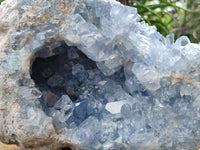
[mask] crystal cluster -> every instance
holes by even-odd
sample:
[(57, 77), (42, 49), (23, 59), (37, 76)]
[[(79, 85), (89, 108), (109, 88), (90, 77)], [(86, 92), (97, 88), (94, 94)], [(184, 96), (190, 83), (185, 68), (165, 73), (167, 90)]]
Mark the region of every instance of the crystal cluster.
[[(184, 36), (174, 41), (174, 34), (164, 37), (157, 32), (154, 26), (149, 26), (144, 22), (139, 22), (139, 17), (135, 9), (111, 1), (107, 2), (97, 1), (85, 1), (77, 6), (75, 18), (77, 22), (65, 37), (65, 40), (73, 45), (75, 36), (79, 35), (80, 41), (78, 48), (90, 58), (97, 62), (97, 66), (99, 70), (95, 69), (88, 73), (90, 77), (78, 88), (82, 89), (78, 99), (66, 109), (64, 104), (60, 110), (55, 111), (55, 107), (52, 116), (56, 118), (63, 117), (55, 123), (65, 124), (66, 128), (62, 129), (66, 134), (72, 136), (72, 141), (84, 149), (144, 149), (149, 147), (155, 149), (195, 149), (198, 145), (200, 133), (200, 119), (199, 80), (200, 48), (198, 44), (192, 44), (187, 37)], [(73, 68), (79, 70), (84, 77), (85, 72), (84, 67), (75, 65)], [(63, 103), (67, 103), (69, 97), (62, 98)], [(119, 82), (113, 77), (118, 75)], [(78, 71), (72, 69), (73, 74)]]
[[(199, 148), (200, 133), (200, 45), (191, 43), (187, 37), (183, 36), (175, 40), (173, 33), (165, 37), (156, 31), (155, 27), (140, 21), (140, 17), (135, 8), (122, 5), (114, 0), (42, 0), (32, 1), (16, 0), (18, 1), (7, 0), (0, 7), (11, 13), (10, 22), (16, 25), (10, 29), (6, 21), (2, 20), (5, 24), (2, 29), (0, 25), (0, 37), (7, 36), (0, 44), (0, 83), (0, 121), (0, 140), (9, 143), (17, 143), (24, 149), (56, 149), (70, 147), (74, 149), (97, 150), (134, 150), (149, 149), (172, 150), (191, 150)], [(4, 13), (0, 13), (0, 18), (7, 18)]]
[[(142, 149), (148, 147), (159, 149), (194, 149), (197, 145), (199, 141), (198, 137), (200, 133), (199, 118), (199, 96), (200, 92), (197, 86), (182, 79), (175, 79), (170, 76), (165, 76), (158, 78), (158, 76), (154, 77), (157, 81), (153, 81), (151, 77), (155, 71), (151, 69), (146, 69), (144, 63), (140, 62), (141, 65), (130, 61), (113, 74), (109, 76), (100, 71), (95, 63), (89, 59), (75, 47), (61, 46), (66, 52), (59, 55), (53, 56), (43, 60), (36, 61), (41, 68), (36, 73), (33, 67), (33, 73), (38, 75), (37, 77), (32, 76), (45, 96), (47, 89), (59, 95), (53, 105), (48, 105), (48, 99), (44, 96), (42, 100), (44, 104), (44, 110), (48, 116), (52, 117), (54, 124), (57, 128), (61, 129), (64, 134), (70, 136), (73, 143), (84, 149)], [(134, 72), (137, 68), (140, 72), (141, 80), (148, 84), (152, 82), (148, 89), (145, 84), (142, 84)], [(46, 83), (40, 82), (46, 79)], [(32, 66), (38, 68), (34, 63)], [(55, 66), (59, 63), (59, 67)], [(48, 77), (46, 69), (49, 73)], [(39, 79), (39, 74), (41, 74)]]

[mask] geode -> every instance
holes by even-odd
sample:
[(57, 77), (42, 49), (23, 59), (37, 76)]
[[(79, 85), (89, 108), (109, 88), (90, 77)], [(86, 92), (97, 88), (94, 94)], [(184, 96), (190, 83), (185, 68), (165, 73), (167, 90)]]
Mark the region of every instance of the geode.
[(191, 43), (185, 35), (175, 41), (173, 33), (165, 37), (158, 32), (154, 26), (150, 26), (141, 21), (136, 9), (132, 7), (125, 6), (113, 0), (7, 0), (0, 5), (0, 117), (0, 140), (5, 143), (19, 145), (22, 149), (41, 150), (81, 149), (90, 150), (140, 150), (144, 149), (177, 150), (191, 150), (198, 149), (200, 138), (200, 45)]

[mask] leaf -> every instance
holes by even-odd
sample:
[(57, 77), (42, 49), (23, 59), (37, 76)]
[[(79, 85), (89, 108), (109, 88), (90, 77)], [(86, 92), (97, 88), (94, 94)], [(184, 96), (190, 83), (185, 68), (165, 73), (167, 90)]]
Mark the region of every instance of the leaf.
[(154, 25), (155, 25), (157, 29), (161, 34), (165, 36), (169, 34), (168, 30), (167, 32), (166, 30), (164, 26), (163, 28), (163, 25), (159, 23), (155, 23)]
[(174, 19), (172, 15), (167, 13), (165, 13), (163, 18), (162, 19), (163, 23), (166, 24), (170, 24), (173, 20), (174, 22)]
[(147, 8), (143, 5), (138, 4), (133, 6), (134, 8), (135, 6), (138, 10), (139, 15), (140, 14), (144, 14), (144, 13), (149, 11), (148, 8)]
[(166, 26), (163, 22), (162, 24), (162, 21), (158, 20), (147, 20), (151, 22), (151, 25), (155, 25), (157, 27), (158, 31), (164, 35), (165, 35), (169, 34), (169, 30), (167, 26), (167, 24)]
[(167, 4), (154, 4), (152, 5), (148, 5), (147, 7), (153, 10), (158, 8), (162, 8), (162, 9), (170, 6)]

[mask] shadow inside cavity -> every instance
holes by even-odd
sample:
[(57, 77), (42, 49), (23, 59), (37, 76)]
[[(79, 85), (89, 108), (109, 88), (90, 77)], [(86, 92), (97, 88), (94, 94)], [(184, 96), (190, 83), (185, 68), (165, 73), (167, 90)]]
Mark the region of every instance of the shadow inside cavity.
[[(123, 68), (114, 74), (110, 76), (106, 76), (97, 68), (96, 63), (90, 59), (78, 49), (75, 47), (70, 47), (64, 44), (59, 47), (53, 50), (54, 51), (58, 50), (60, 53), (53, 56), (47, 57), (37, 57), (34, 61), (31, 67), (31, 77), (34, 81), (36, 86), (42, 93), (41, 103), (44, 111), (47, 115), (53, 118), (55, 126), (59, 128), (67, 127), (72, 128), (79, 125), (86, 119), (90, 116), (94, 116), (100, 119), (102, 117), (105, 105), (111, 97), (111, 101), (115, 101), (112, 96), (118, 86), (123, 87), (124, 82), (125, 78), (124, 75)], [(39, 52), (42, 53), (43, 49)], [(45, 52), (48, 50), (44, 50)]]
[(86, 71), (92, 69), (97, 68), (95, 63), (75, 47), (69, 47), (65, 44), (59, 47), (65, 50), (61, 53), (50, 57), (45, 58), (39, 57), (36, 58), (32, 65), (32, 72), (31, 77), (34, 81), (36, 85), (37, 88), (44, 93), (46, 92), (50, 92), (58, 96), (59, 97), (65, 94), (67, 94), (74, 102), (78, 97), (79, 95), (78, 90), (79, 86), (84, 82), (88, 75), (85, 71), (78, 73), (80, 74), (74, 75), (72, 73), (72, 67), (75, 65), (82, 65)]

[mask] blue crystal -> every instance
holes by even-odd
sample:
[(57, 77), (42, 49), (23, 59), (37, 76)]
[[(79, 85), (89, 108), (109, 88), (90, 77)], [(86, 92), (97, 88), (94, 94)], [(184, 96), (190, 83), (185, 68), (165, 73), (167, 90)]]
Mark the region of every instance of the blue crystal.
[(77, 125), (78, 125), (86, 119), (87, 115), (88, 100), (82, 100), (84, 101), (80, 102), (80, 104), (74, 108), (73, 113), (74, 120)]

